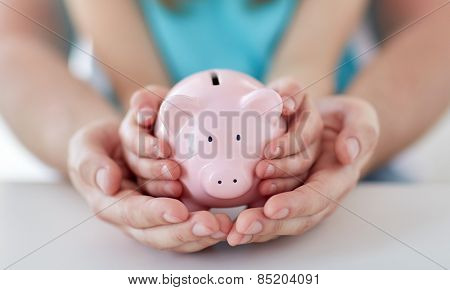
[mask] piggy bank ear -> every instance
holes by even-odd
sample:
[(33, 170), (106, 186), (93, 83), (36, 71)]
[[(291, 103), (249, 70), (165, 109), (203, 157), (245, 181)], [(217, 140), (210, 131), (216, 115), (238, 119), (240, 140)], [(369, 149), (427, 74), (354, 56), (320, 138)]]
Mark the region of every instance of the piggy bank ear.
[(184, 127), (190, 124), (193, 125), (193, 114), (201, 109), (197, 98), (184, 95), (174, 95), (170, 96), (161, 104), (158, 118), (159, 118), (167, 133), (175, 137), (177, 136)]
[(272, 89), (266, 88), (262, 88), (253, 91), (242, 98), (241, 103), (241, 108), (246, 111), (253, 111), (258, 113), (261, 115), (266, 114), (270, 112), (272, 113), (277, 113), (281, 116), (283, 105), (281, 96), (275, 91)]

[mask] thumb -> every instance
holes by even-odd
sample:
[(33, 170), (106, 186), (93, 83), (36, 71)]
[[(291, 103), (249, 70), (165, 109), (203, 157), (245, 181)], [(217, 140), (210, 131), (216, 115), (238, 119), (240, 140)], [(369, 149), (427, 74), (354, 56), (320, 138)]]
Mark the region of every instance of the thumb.
[(105, 194), (112, 195), (119, 191), (122, 179), (122, 172), (120, 166), (112, 158), (115, 149), (118, 143), (117, 126), (111, 127), (104, 124), (95, 124), (79, 131), (71, 140), (69, 146), (69, 152), (68, 165), (71, 179), (75, 185), (81, 185), (85, 188), (89, 188), (93, 190), (99, 190)]
[(132, 96), (130, 100), (130, 110), (135, 114), (137, 123), (141, 126), (147, 127), (154, 123), (160, 105), (167, 93), (168, 89), (164, 87), (155, 85), (151, 85), (139, 90), (135, 92)]
[(269, 83), (268, 86), (276, 91), (280, 95), (282, 99), (283, 107), (282, 114), (285, 116), (289, 116), (297, 112), (298, 108), (302, 105), (305, 98), (306, 94), (304, 90), (298, 81), (291, 77), (283, 77)]
[(374, 149), (378, 140), (379, 128), (377, 116), (375, 111), (369, 104), (362, 101), (358, 101), (346, 106), (342, 106), (342, 124), (341, 131), (338, 135), (335, 145), (335, 150), (337, 158), (342, 164), (349, 164), (359, 160), (364, 160)]

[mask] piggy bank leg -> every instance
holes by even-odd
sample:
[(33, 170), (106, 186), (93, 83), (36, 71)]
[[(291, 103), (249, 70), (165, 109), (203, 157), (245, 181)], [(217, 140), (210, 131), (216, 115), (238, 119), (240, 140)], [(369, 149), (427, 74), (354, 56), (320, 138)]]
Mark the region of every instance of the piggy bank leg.
[(260, 197), (259, 197), (255, 200), (252, 202), (248, 204), (248, 208), (251, 208), (264, 207), (264, 205), (267, 200), (268, 199), (262, 196)]
[(193, 200), (189, 198), (181, 198), (182, 203), (188, 208), (189, 212), (200, 211), (205, 210), (209, 210), (209, 208), (203, 205), (197, 203)]

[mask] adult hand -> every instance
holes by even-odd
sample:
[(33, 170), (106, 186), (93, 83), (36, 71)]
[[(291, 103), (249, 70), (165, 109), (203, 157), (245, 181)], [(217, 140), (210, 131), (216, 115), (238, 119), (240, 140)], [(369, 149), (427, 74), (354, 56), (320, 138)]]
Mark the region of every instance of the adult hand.
[(312, 168), (305, 184), (294, 190), (271, 196), (262, 208), (252, 208), (241, 212), (227, 238), (230, 245), (267, 241), (283, 235), (299, 235), (316, 225), (334, 210), (338, 206), (341, 199), (357, 184), (362, 170), (371, 157), (376, 146), (379, 133), (379, 125), (376, 113), (371, 105), (360, 99), (340, 96), (327, 98), (320, 101), (319, 106), (324, 123), (324, 130), (322, 134), (322, 149), (318, 159)]
[(266, 145), (264, 152), (264, 159), (259, 162), (256, 167), (256, 175), (262, 180), (259, 186), (259, 191), (266, 196), (288, 191), (295, 189), (303, 183), (304, 177), (317, 158), (320, 151), (320, 144), (323, 125), (322, 119), (317, 108), (303, 91), (302, 93), (300, 84), (292, 78), (286, 77), (277, 80), (269, 85), (281, 95), (283, 102), (283, 107), (282, 116), (286, 119), (288, 127), (286, 133), (280, 137), (273, 140)]
[(96, 215), (102, 219), (115, 225), (134, 238), (144, 244), (159, 249), (165, 249), (180, 252), (191, 252), (198, 251), (215, 244), (224, 239), (229, 231), (231, 224), (229, 217), (223, 214), (213, 214), (206, 211), (202, 211), (189, 213), (186, 207), (178, 200), (170, 198), (156, 198), (144, 195), (139, 191), (139, 187), (133, 182), (133, 177), (127, 169), (121, 155), (122, 150), (118, 130), (118, 121), (102, 121), (90, 124), (79, 130), (70, 140), (68, 165), (70, 177), (75, 187), (85, 199)]

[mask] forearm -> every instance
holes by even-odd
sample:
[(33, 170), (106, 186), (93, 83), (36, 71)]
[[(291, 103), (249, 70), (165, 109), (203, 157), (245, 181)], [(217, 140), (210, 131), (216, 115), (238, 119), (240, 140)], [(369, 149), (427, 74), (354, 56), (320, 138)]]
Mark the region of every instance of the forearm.
[(25, 146), (45, 162), (64, 172), (66, 171), (67, 149), (68, 142), (73, 133), (83, 125), (93, 120), (104, 118), (118, 118), (118, 114), (102, 99), (100, 95), (86, 84), (74, 78), (69, 72), (65, 58), (56, 50), (42, 40), (29, 37), (13, 37), (3, 38), (0, 47), (0, 86), (2, 90), (2, 96), (0, 100), (0, 112), (15, 133)]
[[(170, 86), (170, 81), (153, 40), (150, 36), (151, 32), (147, 28), (137, 1), (115, 1), (113, 5), (107, 0), (86, 1), (72, 0), (66, 0), (68, 11), (79, 36), (86, 39), (92, 40), (93, 51), (112, 83), (124, 109), (128, 107), (130, 97), (136, 90), (141, 89), (145, 86), (151, 84)], [(160, 98), (163, 96), (155, 96)]]
[(311, 96), (325, 96), (334, 92), (334, 74), (326, 75), (335, 69), (346, 43), (360, 20), (368, 1), (354, 0), (337, 1), (321, 0), (308, 0), (301, 3), (292, 22), (281, 43), (275, 56), (271, 71), (268, 76), (269, 80), (288, 75), (297, 79), (306, 89)]
[(349, 89), (348, 94), (365, 99), (374, 105), (378, 113), (381, 127), (379, 144), (371, 161), (367, 166), (366, 171), (379, 167), (397, 153), (416, 140), (434, 124), (448, 107), (450, 98), (450, 84), (448, 80), (450, 63), (450, 44), (446, 28), (450, 25), (448, 10), (440, 15), (436, 15), (402, 33), (388, 42), (381, 50), (379, 54), (374, 60), (360, 75)]

